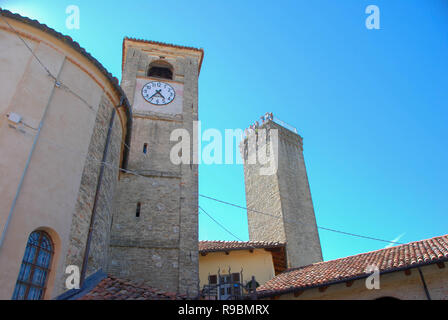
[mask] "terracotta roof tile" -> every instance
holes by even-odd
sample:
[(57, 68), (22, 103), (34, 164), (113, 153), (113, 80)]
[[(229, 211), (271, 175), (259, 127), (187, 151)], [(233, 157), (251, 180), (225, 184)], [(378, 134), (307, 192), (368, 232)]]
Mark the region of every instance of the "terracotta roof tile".
[(278, 248), (286, 246), (283, 242), (265, 241), (249, 241), (245, 242), (237, 241), (199, 241), (199, 253), (215, 252), (224, 251), (242, 250), (257, 249), (262, 248), (260, 249)]
[(90, 291), (86, 294), (82, 296), (79, 300), (185, 300), (186, 296), (170, 292), (166, 292), (152, 288), (141, 283), (121, 279), (110, 276), (102, 280)]
[(203, 52), (203, 50), (202, 48), (198, 48), (187, 46), (178, 45), (162, 42), (155, 41), (149, 40), (141, 39), (130, 37), (125, 37), (125, 40), (128, 40), (138, 42), (153, 44), (163, 46), (171, 47), (181, 49), (193, 50), (194, 51)]
[(273, 278), (257, 289), (258, 297), (265, 297), (311, 288), (317, 287), (350, 280), (367, 277), (369, 275), (365, 272), (367, 265), (377, 265), (381, 273), (385, 273), (443, 261), (448, 261), (448, 234), (430, 239), (419, 241), (379, 250), (342, 258), (334, 260), (316, 263), (298, 268), (289, 269)]

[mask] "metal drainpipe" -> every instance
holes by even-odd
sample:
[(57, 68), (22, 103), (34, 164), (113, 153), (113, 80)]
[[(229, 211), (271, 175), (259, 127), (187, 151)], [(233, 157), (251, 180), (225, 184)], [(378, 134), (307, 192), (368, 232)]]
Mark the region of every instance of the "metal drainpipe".
[(45, 108), (36, 134), (23, 171), (17, 188), (16, 193), (11, 206), (7, 220), (3, 229), (2, 234), (0, 240), (0, 249), (2, 248), (6, 235), (7, 230), (9, 226), (17, 201), (21, 191), (24, 180), (30, 164), (32, 155), (34, 151), (42, 129), (47, 112), (51, 102), (54, 95), (55, 88), (60, 86), (59, 78), (64, 66), (66, 58), (64, 56), (64, 59), (59, 70), (59, 72), (54, 82), (47, 104)]
[(109, 148), (113, 124), (116, 112), (116, 109), (114, 108), (111, 116), (107, 135), (106, 144), (104, 149), (101, 163), (100, 172), (98, 177), (96, 189), (92, 211), (90, 223), (85, 251), (82, 265), (82, 269), (80, 279), (80, 286), (82, 286), (86, 277), (88, 261), (89, 254), (94, 225), (96, 213), (102, 181), (106, 161)]
[(420, 268), (418, 268), (419, 273), (422, 281), (424, 290), (427, 298), (427, 300), (431, 300), (431, 299), (428, 288), (427, 287), (423, 274)]

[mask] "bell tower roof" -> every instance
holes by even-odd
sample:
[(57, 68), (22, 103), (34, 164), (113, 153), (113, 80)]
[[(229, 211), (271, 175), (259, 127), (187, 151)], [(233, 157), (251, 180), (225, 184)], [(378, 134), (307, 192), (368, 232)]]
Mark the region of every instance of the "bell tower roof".
[(201, 48), (197, 48), (177, 45), (154, 41), (125, 37), (123, 41), (122, 68), (124, 68), (124, 64), (126, 60), (127, 49), (132, 46), (141, 48), (145, 46), (145, 51), (149, 51), (161, 55), (159, 56), (172, 55), (180, 55), (180, 54), (193, 56), (197, 57), (198, 63), (198, 73), (200, 73), (202, 63), (204, 55), (204, 50)]

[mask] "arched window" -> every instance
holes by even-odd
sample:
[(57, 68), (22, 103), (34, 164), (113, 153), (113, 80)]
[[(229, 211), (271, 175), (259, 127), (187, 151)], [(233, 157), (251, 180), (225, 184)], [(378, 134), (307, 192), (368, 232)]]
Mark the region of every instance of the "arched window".
[(173, 70), (172, 66), (168, 63), (162, 60), (160, 60), (154, 62), (150, 64), (147, 75), (150, 77), (154, 77), (159, 78), (172, 80), (173, 78)]
[(40, 231), (33, 231), (29, 237), (16, 285), (12, 299), (15, 300), (38, 300), (43, 298), (50, 269), (51, 262), (54, 251), (54, 247), (51, 238), (46, 232)]

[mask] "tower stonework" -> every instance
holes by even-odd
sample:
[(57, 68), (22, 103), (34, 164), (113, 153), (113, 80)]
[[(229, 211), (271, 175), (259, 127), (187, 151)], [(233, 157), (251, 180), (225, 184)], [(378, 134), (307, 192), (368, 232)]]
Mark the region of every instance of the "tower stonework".
[[(288, 267), (298, 267), (322, 261), (322, 254), (313, 205), (303, 155), (302, 138), (294, 132), (278, 124), (272, 120), (268, 120), (252, 133), (254, 143), (249, 143), (251, 139), (246, 138), (240, 146), (244, 163), (244, 170), (249, 234), (250, 240), (286, 242), (287, 260)], [(263, 165), (257, 159), (256, 163), (247, 161), (256, 153), (267, 151), (269, 162)], [(278, 129), (278, 157), (272, 157), (275, 148), (271, 148), (275, 135), (270, 135), (271, 129)], [(264, 168), (272, 165), (273, 158), (277, 163), (277, 171), (265, 176), (259, 169)], [(266, 129), (268, 139), (263, 139), (260, 135), (261, 129)]]
[[(122, 87), (129, 98), (133, 114), (133, 128), (127, 172), (121, 173), (114, 203), (114, 215), (111, 233), (108, 272), (119, 277), (144, 282), (152, 287), (194, 296), (198, 291), (198, 166), (194, 164), (173, 164), (170, 158), (171, 148), (179, 141), (170, 141), (171, 132), (176, 129), (185, 129), (193, 139), (193, 122), (198, 120), (198, 78), (203, 55), (202, 49), (177, 46), (154, 42), (125, 38), (123, 45), (123, 64)], [(189, 150), (193, 151), (193, 143), (191, 138)]]

